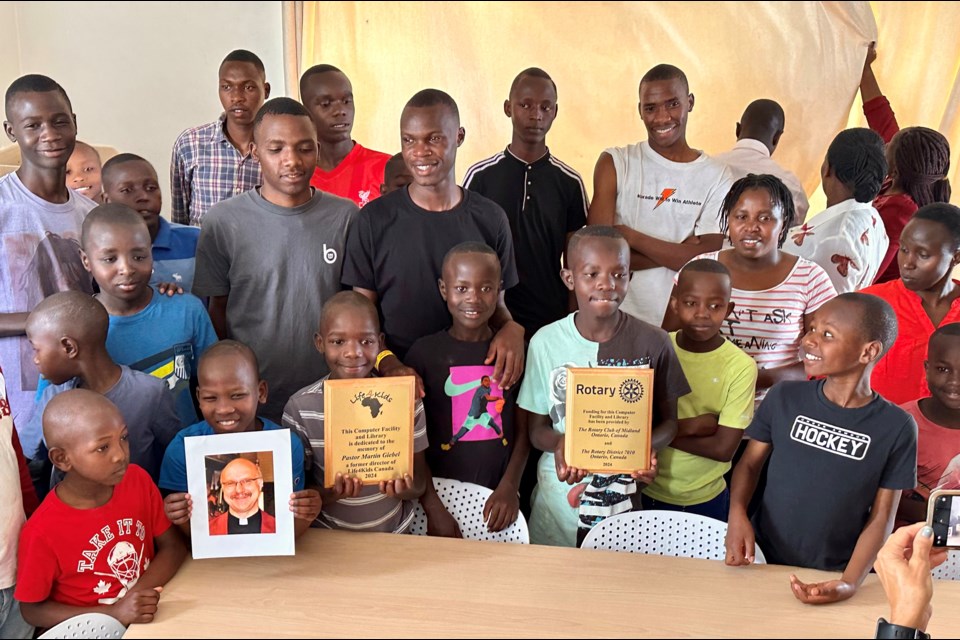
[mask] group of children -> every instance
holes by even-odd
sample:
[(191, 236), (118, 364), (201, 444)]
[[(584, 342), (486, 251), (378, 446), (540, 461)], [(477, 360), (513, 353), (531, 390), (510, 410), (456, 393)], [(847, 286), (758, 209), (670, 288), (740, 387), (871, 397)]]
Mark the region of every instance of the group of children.
[[(461, 535), (433, 487), (433, 475), (480, 484), (493, 491), (482, 510), (489, 530), (502, 530), (529, 512), (531, 542), (577, 547), (602, 519), (637, 509), (676, 509), (728, 521), (727, 564), (749, 564), (759, 545), (770, 562), (842, 572), (838, 580), (814, 584), (791, 581), (797, 599), (816, 604), (853, 596), (896, 518), (921, 520), (927, 494), (957, 467), (960, 441), (960, 290), (949, 275), (960, 260), (960, 209), (940, 202), (920, 207), (899, 234), (898, 279), (871, 287), (889, 243), (873, 206), (889, 168), (879, 136), (868, 131), (842, 132), (828, 151), (822, 172), (831, 210), (797, 226), (795, 197), (781, 179), (767, 173), (739, 178), (686, 144), (684, 124), (694, 99), (680, 70), (661, 64), (643, 78), (640, 111), (650, 139), (600, 156), (594, 204), (589, 203), (579, 175), (548, 152), (545, 138), (556, 116), (557, 86), (542, 69), (520, 72), (503, 107), (515, 130), (508, 148), (468, 170), (463, 189), (455, 181), (456, 150), (465, 139), (456, 102), (442, 90), (420, 90), (404, 107), (400, 120), (401, 153), (393, 157), (361, 147), (350, 137), (355, 111), (349, 78), (330, 64), (310, 68), (301, 79), (301, 101), (270, 97), (262, 63), (251, 52), (235, 51), (219, 67), (222, 118), (179, 136), (172, 164), (174, 224), (162, 218), (157, 171), (141, 157), (124, 152), (103, 164), (99, 187), (78, 142), (72, 108), (63, 88), (45, 76), (24, 76), (7, 90), (5, 131), (21, 147), (22, 167), (0, 181), (0, 223), (4, 237), (6, 278), (0, 279), (0, 361), (6, 374), (0, 426), (16, 420), (0, 466), (23, 490), (8, 506), (11, 525), (0, 532), (0, 570), (20, 605), (0, 614), (0, 636), (23, 636), (28, 625), (48, 627), (84, 611), (103, 610), (126, 624), (151, 620), (163, 585), (185, 558), (195, 497), (187, 493), (185, 437), (289, 428), (294, 489), (287, 502), (300, 536), (308, 527), (406, 533), (419, 500), (431, 535)], [(413, 374), (416, 378), (413, 473), (371, 486), (337, 469), (333, 486), (324, 488), (324, 381)], [(654, 369), (652, 455), (645, 469), (607, 476), (570, 466), (564, 457), (567, 369), (606, 366)], [(662, 239), (645, 228), (652, 208), (683, 205), (663, 188), (659, 201), (625, 172), (653, 164), (661, 178), (681, 171), (687, 186), (704, 183), (720, 215), (682, 214)], [(223, 527), (231, 533), (269, 533), (273, 519), (226, 512)], [(739, 446), (742, 454), (729, 487), (725, 479)], [(893, 183), (906, 192), (902, 158)], [(99, 205), (67, 186), (87, 188)], [(34, 483), (44, 502), (34, 511)]]

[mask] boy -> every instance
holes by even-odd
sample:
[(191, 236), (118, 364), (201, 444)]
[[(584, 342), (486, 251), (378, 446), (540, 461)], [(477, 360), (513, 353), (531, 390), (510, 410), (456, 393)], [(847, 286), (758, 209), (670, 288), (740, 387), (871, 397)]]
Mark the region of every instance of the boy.
[(960, 372), (960, 322), (942, 325), (930, 338), (927, 358), (924, 363), (930, 396), (900, 406), (917, 421), (918, 429), (917, 466), (917, 484), (915, 489), (905, 492), (897, 513), (897, 523), (902, 525), (925, 520), (927, 515), (927, 504), (930, 492), (938, 487), (955, 488), (949, 481), (949, 469), (960, 466), (960, 398), (957, 385)]
[(198, 228), (169, 222), (160, 215), (162, 198), (157, 175), (152, 165), (145, 159), (134, 154), (124, 153), (113, 157), (105, 163), (102, 172), (104, 201), (122, 204), (138, 212), (143, 218), (149, 231), (152, 245), (153, 271), (149, 284), (156, 286), (165, 283), (177, 283), (186, 293), (191, 293), (195, 266), (196, 248), (200, 232)]
[(17, 593), (25, 620), (38, 627), (50, 627), (79, 614), (97, 612), (112, 616), (125, 625), (150, 622), (155, 614), (162, 586), (174, 575), (188, 552), (179, 534), (166, 517), (158, 490), (143, 470), (129, 463), (126, 425), (120, 413), (108, 399), (89, 390), (73, 389), (56, 396), (47, 406), (43, 418), (44, 437), (49, 446), (51, 460), (66, 475), (24, 527), (20, 539)]
[(0, 283), (0, 359), (6, 372), (8, 398), (13, 409), (15, 425), (26, 426), (32, 418), (39, 376), (25, 332), (26, 319), (30, 310), (46, 296), (64, 290), (78, 290), (92, 293), (92, 284), (80, 261), (78, 240), (84, 217), (96, 204), (66, 187), (66, 166), (75, 146), (76, 122), (69, 99), (61, 86), (46, 76), (28, 75), (15, 80), (6, 91), (4, 131), (10, 140), (17, 143), (22, 158), (19, 169), (0, 178), (0, 262), (4, 275)]
[(81, 240), (83, 265), (93, 276), (100, 288), (97, 298), (110, 315), (110, 326), (107, 338), (107, 350), (115, 362), (148, 373), (165, 381), (173, 394), (181, 424), (193, 424), (196, 420), (196, 411), (190, 396), (190, 383), (198, 356), (217, 340), (212, 324), (201, 302), (190, 294), (168, 297), (150, 287), (152, 261), (149, 231), (140, 214), (123, 205), (111, 203), (101, 205), (89, 214), (83, 223)]
[[(801, 345), (805, 374), (818, 380), (782, 382), (772, 387), (745, 433), (750, 439), (733, 473), (726, 548), (728, 565), (752, 564), (755, 538), (769, 562), (844, 573), (840, 579), (806, 585), (791, 575), (791, 587), (796, 598), (815, 605), (851, 598), (869, 571), (883, 541), (890, 533), (901, 490), (912, 489), (916, 483), (916, 425), (913, 418), (874, 392), (869, 383), (873, 367), (896, 339), (898, 322), (891, 306), (878, 297), (860, 293), (845, 293), (823, 305), (815, 313)], [(746, 512), (761, 470), (769, 457), (767, 481), (752, 522)]]
[[(204, 420), (179, 432), (166, 450), (158, 486), (165, 495), (164, 508), (168, 517), (189, 536), (192, 500), (187, 492), (187, 473), (184, 438), (217, 434), (278, 430), (280, 426), (267, 419), (257, 417), (257, 408), (265, 402), (267, 395), (267, 383), (260, 379), (256, 356), (249, 347), (233, 340), (224, 340), (210, 347), (202, 356), (199, 363), (197, 395)], [(291, 431), (290, 435), (294, 493), (290, 497), (289, 506), (295, 517), (295, 535), (299, 535), (308, 528), (320, 512), (320, 495), (315, 489), (305, 489), (304, 470), (304, 448), (299, 438)], [(244, 533), (243, 527), (247, 524), (230, 515), (227, 528), (232, 533)]]
[(354, 123), (355, 107), (352, 86), (348, 77), (336, 67), (326, 64), (312, 66), (300, 78), (300, 94), (302, 103), (308, 110), (316, 128), (319, 145), (319, 153), (310, 184), (319, 190), (351, 200), (361, 208), (380, 195), (381, 180), (390, 155), (366, 148), (352, 140), (351, 135)]
[[(313, 482), (320, 487), (324, 487), (324, 382), (329, 379), (373, 378), (374, 363), (383, 342), (376, 308), (363, 296), (355, 292), (339, 292), (324, 305), (314, 340), (315, 347), (324, 356), (330, 373), (291, 397), (283, 412), (283, 426), (295, 431), (311, 445)], [(414, 516), (415, 500), (423, 495), (429, 474), (424, 453), (428, 446), (423, 404), (417, 399), (415, 409), (414, 442), (414, 473), (392, 481), (380, 482), (378, 486), (364, 486), (359, 478), (337, 474), (334, 487), (321, 489), (322, 509), (313, 526), (334, 529), (402, 533), (407, 531)]]
[[(488, 322), (495, 311), (501, 283), (500, 265), (495, 251), (484, 243), (469, 242), (456, 245), (445, 256), (438, 285), (452, 320), (451, 329), (419, 339), (408, 352), (407, 362), (424, 381), (428, 440), (433, 444), (427, 451), (427, 459), (432, 475), (478, 484), (494, 490), (482, 510), (490, 531), (500, 531), (514, 522), (519, 514), (518, 489), (529, 451), (526, 424), (515, 421), (515, 390), (502, 390), (491, 382), (493, 367), (484, 363), (493, 334)], [(422, 503), (429, 520), (444, 506), (429, 485)]]
[(659, 327), (668, 303), (676, 271), (697, 255), (721, 249), (722, 239), (719, 214), (723, 200), (733, 182), (729, 170), (700, 151), (690, 147), (686, 138), (687, 120), (695, 101), (684, 72), (673, 65), (661, 64), (650, 69), (639, 82), (639, 111), (647, 132), (647, 140), (633, 145), (608, 149), (601, 154), (595, 169), (593, 201), (590, 206), (588, 224), (615, 225), (623, 232), (631, 247), (631, 268), (634, 272), (624, 310)]
[(349, 201), (310, 188), (309, 179), (317, 158), (317, 133), (307, 110), (289, 97), (267, 101), (255, 117), (253, 155), (262, 164), (263, 186), (224, 202), (210, 210), (198, 244), (194, 294), (210, 298), (210, 314), (219, 337), (236, 339), (252, 347), (260, 363), (261, 377), (270, 384), (272, 392), (261, 412), (267, 419), (280, 422), (285, 401), (300, 388), (326, 373), (324, 363), (303, 348), (311, 335), (308, 318), (319, 317), (322, 304), (340, 289), (341, 269), (348, 227), (358, 207)]
[(530, 525), (531, 543), (579, 547), (590, 528), (606, 517), (639, 508), (639, 485), (649, 483), (656, 475), (656, 453), (651, 454), (651, 470), (613, 476), (593, 475), (588, 483), (582, 483), (589, 473), (566, 465), (564, 455), (566, 368), (570, 367), (607, 366), (654, 368), (652, 449), (658, 450), (669, 444), (677, 433), (677, 399), (691, 392), (667, 333), (620, 310), (630, 278), (630, 249), (624, 237), (612, 227), (595, 225), (582, 228), (572, 236), (567, 249), (568, 267), (561, 272), (567, 288), (575, 293), (579, 310), (543, 328), (531, 340), (529, 354), (530, 362), (517, 404), (527, 413), (531, 444), (543, 453), (538, 470), (538, 487), (534, 496)]
[(200, 226), (204, 215), (216, 203), (254, 188), (260, 183), (260, 165), (251, 152), (254, 117), (270, 94), (270, 84), (266, 82), (264, 65), (258, 56), (247, 50), (238, 49), (228, 54), (219, 66), (219, 96), (224, 112), (216, 122), (188, 129), (179, 135), (173, 147), (171, 166), (171, 216), (173, 222), (186, 225)]
[[(106, 345), (109, 321), (105, 308), (91, 296), (78, 292), (61, 292), (47, 298), (37, 306), (27, 320), (27, 335), (35, 353), (35, 361), (40, 371), (52, 384), (44, 389), (38, 402), (37, 415), (41, 415), (47, 404), (58, 394), (74, 388), (85, 388), (103, 395), (117, 407), (130, 431), (130, 460), (148, 473), (154, 483), (159, 476), (160, 463), (167, 446), (182, 426), (175, 410), (173, 398), (162, 381), (147, 374), (116, 364), (109, 354)], [(25, 433), (39, 440), (43, 432), (38, 419), (37, 424), (28, 426)], [(31, 441), (30, 446), (37, 447), (40, 443)]]
[(513, 131), (511, 142), (504, 151), (474, 165), (467, 171), (463, 186), (489, 198), (501, 206), (507, 214), (514, 243), (519, 283), (505, 294), (506, 303), (515, 320), (524, 327), (526, 336), (531, 336), (544, 326), (563, 318), (570, 311), (569, 296), (558, 271), (566, 243), (572, 233), (586, 224), (587, 199), (581, 175), (548, 152), (546, 137), (558, 113), (556, 85), (549, 75), (540, 68), (530, 68), (521, 72), (514, 80), (503, 106), (505, 114), (511, 119)]
[(721, 327), (732, 310), (730, 275), (728, 269), (717, 261), (705, 259), (689, 263), (680, 272), (670, 307), (680, 320), (680, 330), (670, 334), (675, 351), (692, 391), (678, 400), (678, 433), (670, 445), (658, 454), (658, 477), (642, 491), (643, 509), (683, 511), (726, 521), (730, 496), (723, 476), (731, 467), (730, 462), (753, 415), (757, 367), (753, 359), (720, 334)]
[(384, 169), (383, 182), (380, 186), (380, 195), (386, 195), (394, 191), (405, 187), (410, 184), (413, 180), (412, 174), (406, 167), (401, 153), (397, 153), (389, 159)]
[(101, 157), (95, 148), (84, 142), (77, 140), (73, 151), (66, 165), (66, 186), (98, 203), (102, 201)]
[[(456, 102), (445, 92), (427, 88), (412, 96), (402, 111), (400, 124), (403, 159), (414, 180), (406, 189), (400, 189), (368, 205), (360, 212), (349, 236), (342, 283), (363, 294), (379, 306), (389, 349), (378, 359), (377, 370), (386, 375), (413, 373), (400, 362), (415, 340), (448, 327), (448, 310), (434, 288), (441, 275), (441, 264), (449, 248), (463, 241), (482, 241), (495, 249), (503, 269), (504, 290), (513, 287), (518, 281), (509, 224), (503, 210), (485, 197), (458, 187), (455, 174), (456, 153), (465, 136)], [(516, 383), (522, 372), (524, 355), (523, 328), (512, 319), (501, 294), (490, 326), (496, 332), (484, 364), (495, 363), (493, 379), (506, 390)]]
[(6, 386), (2, 371), (0, 371), (0, 637), (29, 639), (33, 637), (34, 628), (23, 620), (19, 605), (13, 597), (16, 583), (17, 542), (24, 523), (27, 495), (22, 489), (32, 490), (32, 484), (17, 444), (16, 433), (6, 392)]

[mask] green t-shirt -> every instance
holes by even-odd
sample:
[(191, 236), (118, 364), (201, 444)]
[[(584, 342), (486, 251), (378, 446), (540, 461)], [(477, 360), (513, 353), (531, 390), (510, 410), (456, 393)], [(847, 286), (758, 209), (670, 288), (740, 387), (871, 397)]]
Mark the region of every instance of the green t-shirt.
[[(693, 391), (678, 399), (678, 418), (682, 419), (707, 414), (717, 415), (719, 424), (728, 428), (746, 429), (753, 416), (757, 368), (754, 360), (727, 339), (722, 346), (708, 353), (692, 353), (676, 345), (676, 331), (670, 337), (684, 373)], [(723, 475), (732, 467), (729, 462), (721, 462), (668, 447), (658, 453), (658, 475), (655, 481), (642, 492), (655, 500), (682, 506), (700, 504), (718, 496), (726, 487)]]

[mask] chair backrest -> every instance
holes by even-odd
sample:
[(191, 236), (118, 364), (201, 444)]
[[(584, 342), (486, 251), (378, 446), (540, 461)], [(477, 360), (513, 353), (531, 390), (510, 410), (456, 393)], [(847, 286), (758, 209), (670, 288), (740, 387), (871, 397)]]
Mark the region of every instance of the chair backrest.
[[(522, 513), (518, 514), (516, 522), (499, 532), (489, 532), (483, 520), (483, 508), (492, 491), (484, 486), (443, 478), (434, 478), (434, 486), (444, 505), (457, 522), (465, 539), (507, 542), (525, 544), (529, 544), (529, 533), (526, 521)], [(426, 535), (427, 527), (427, 520), (422, 508), (419, 503), (409, 532), (414, 535)]]
[(948, 554), (947, 560), (938, 567), (932, 570), (932, 576), (934, 579), (947, 580), (955, 580), (960, 581), (960, 550), (950, 550)]
[[(727, 527), (726, 523), (707, 517), (683, 512), (648, 510), (649, 511), (630, 512), (607, 518), (591, 529), (582, 544), (582, 548), (625, 551), (647, 555), (660, 555), (718, 560), (723, 561), (725, 557), (725, 539)], [(766, 564), (765, 559), (760, 548), (755, 546), (755, 564)]]
[(108, 615), (101, 613), (87, 613), (75, 616), (66, 620), (51, 628), (38, 637), (42, 639), (85, 639), (122, 638), (127, 629), (119, 621)]

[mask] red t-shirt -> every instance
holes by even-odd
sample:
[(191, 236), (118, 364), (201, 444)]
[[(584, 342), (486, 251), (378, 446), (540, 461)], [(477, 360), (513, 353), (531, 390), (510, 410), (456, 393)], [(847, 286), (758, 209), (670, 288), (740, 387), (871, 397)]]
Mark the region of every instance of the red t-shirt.
[(131, 464), (106, 505), (92, 509), (76, 509), (65, 504), (57, 497), (56, 490), (50, 491), (39, 508), (24, 526), (20, 537), (18, 553), (18, 571), (15, 599), (22, 602), (35, 603), (49, 599), (67, 605), (87, 607), (112, 604), (133, 586), (154, 557), (154, 539), (165, 532), (171, 525), (164, 512), (161, 496), (148, 474), (137, 465)]
[[(905, 404), (900, 407), (915, 418), (918, 426), (917, 473), (918, 482), (915, 492), (927, 500), (931, 491), (939, 487), (946, 478), (948, 467), (952, 469), (960, 465), (960, 429), (954, 429), (941, 426), (927, 419), (919, 408), (917, 400)], [(958, 488), (953, 485), (944, 488)]]
[[(926, 359), (929, 339), (936, 329), (923, 308), (919, 295), (904, 286), (902, 280), (898, 279), (863, 289), (861, 293), (873, 294), (887, 301), (894, 309), (898, 322), (898, 337), (891, 349), (880, 360), (875, 367), (871, 379), (872, 388), (889, 401), (898, 405), (929, 396), (923, 363)], [(956, 298), (940, 326), (960, 321), (960, 298)]]
[(380, 187), (383, 182), (385, 166), (391, 155), (367, 149), (358, 143), (354, 143), (354, 147), (338, 166), (329, 172), (316, 168), (310, 182), (311, 186), (328, 193), (349, 199), (361, 207), (380, 196)]

